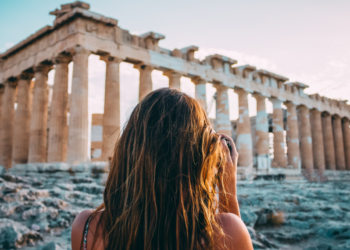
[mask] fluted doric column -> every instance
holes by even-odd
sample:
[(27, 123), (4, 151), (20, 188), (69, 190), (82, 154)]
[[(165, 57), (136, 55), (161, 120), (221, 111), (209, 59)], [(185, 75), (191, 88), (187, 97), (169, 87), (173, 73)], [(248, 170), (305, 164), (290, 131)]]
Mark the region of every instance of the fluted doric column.
[(30, 126), (29, 145), (29, 151), (28, 162), (32, 163), (39, 162), (46, 162), (47, 152), (47, 135), (48, 103), (48, 88), (47, 83), (48, 77), (48, 73), (52, 66), (42, 64), (34, 68), (35, 74), (35, 80), (33, 92), (32, 111)]
[(4, 83), (5, 87), (3, 96), (0, 128), (0, 146), (1, 150), (0, 157), (0, 164), (6, 168), (11, 168), (12, 156), (13, 128), (14, 112), (15, 94), (18, 81), (17, 78), (13, 78)]
[(68, 136), (67, 114), (68, 112), (68, 65), (72, 59), (71, 56), (65, 55), (59, 55), (55, 60), (55, 72), (53, 90), (50, 111), (49, 137), (48, 146), (48, 162), (62, 162), (66, 161), (67, 154)]
[(205, 111), (208, 112), (207, 107), (206, 89), (206, 82), (204, 79), (197, 77), (196, 78), (192, 78), (192, 80), (191, 80), (195, 85), (195, 98), (200, 104)]
[(77, 46), (73, 48), (71, 52), (73, 56), (73, 71), (72, 88), (70, 98), (70, 105), (69, 109), (70, 113), (69, 120), (68, 143), (67, 156), (67, 162), (71, 163), (88, 161), (88, 59), (91, 52), (80, 46)]
[(100, 58), (106, 62), (105, 96), (104, 113), (102, 122), (103, 126), (102, 153), (100, 158), (104, 161), (107, 161), (113, 155), (113, 151), (115, 143), (119, 135), (120, 131), (120, 71), (119, 73), (121, 60), (117, 58), (106, 56)]
[(31, 119), (32, 95), (31, 86), (30, 86), (33, 75), (32, 73), (22, 73), (18, 82), (17, 97), (17, 108), (15, 112), (14, 118), (13, 139), (12, 160), (13, 164), (22, 163), (28, 163), (29, 143), (30, 123)]
[(287, 161), (285, 151), (284, 126), (284, 122), (282, 105), (282, 101), (276, 98), (272, 98), (270, 99), (273, 105), (273, 133), (274, 137), (273, 141), (274, 153), (273, 166), (279, 168), (285, 168), (287, 165)]
[(228, 89), (227, 87), (219, 84), (215, 84), (214, 87), (215, 87), (217, 91), (216, 106), (216, 113), (217, 129), (217, 133), (221, 133), (227, 135), (231, 137), (232, 136), (231, 125), (229, 114), (229, 107), (228, 92), (227, 94)]
[(336, 169), (339, 170), (345, 170), (346, 168), (345, 158), (344, 149), (344, 145), (342, 128), (341, 119), (338, 115), (334, 115), (333, 118), (333, 129), (334, 143), (335, 149)]
[(139, 101), (140, 101), (147, 95), (151, 92), (153, 91), (152, 76), (152, 71), (155, 69), (151, 66), (142, 64), (138, 64), (133, 67), (140, 71), (139, 84)]
[(346, 169), (349, 170), (350, 170), (350, 127), (349, 129), (350, 123), (348, 118), (344, 118), (342, 124), (343, 129), (344, 143), (345, 158), (346, 162)]
[(326, 113), (322, 113), (322, 125), (323, 131), (324, 145), (324, 149), (325, 159), (326, 169), (331, 170), (336, 170), (335, 152), (333, 134), (332, 118), (331, 118), (330, 114)]
[(290, 102), (289, 102), (285, 104), (287, 107), (287, 144), (288, 152), (287, 150), (288, 164), (289, 168), (298, 169), (300, 168), (300, 155), (299, 142), (298, 121), (296, 109), (296, 105)]
[(253, 95), (257, 102), (256, 128), (255, 135), (257, 155), (257, 160), (258, 168), (262, 169), (266, 169), (270, 167), (269, 144), (268, 118), (266, 110), (266, 97), (263, 96), (258, 94), (254, 94), (256, 95)]
[(238, 94), (239, 110), (239, 117), (237, 123), (237, 132), (236, 147), (239, 155), (238, 162), (239, 167), (253, 167), (253, 154), (251, 130), (251, 124), (250, 120), (249, 113), (248, 99), (247, 92), (242, 89), (236, 90), (234, 91)]
[[(1, 125), (1, 114), (2, 110), (3, 98), (5, 87), (4, 83), (3, 85), (2, 83), (0, 86), (0, 127)], [(0, 146), (1, 147), (1, 142), (0, 141)], [(0, 152), (1, 152), (1, 149), (2, 148), (0, 148)], [(1, 154), (0, 154), (0, 158), (1, 158)], [(1, 130), (0, 133), (1, 135)]]
[(181, 91), (181, 80), (182, 74), (179, 73), (174, 71), (167, 71), (162, 74), (166, 76), (169, 78), (169, 88), (173, 88), (178, 90)]
[(300, 130), (300, 138), (301, 160), (301, 167), (306, 170), (308, 174), (312, 174), (314, 166), (313, 157), (312, 139), (310, 121), (309, 113), (310, 113), (309, 109), (305, 106), (302, 105), (298, 107), (299, 112)]
[(323, 132), (322, 127), (322, 123), (321, 112), (313, 108), (310, 112), (311, 116), (310, 120), (311, 124), (312, 140), (313, 155), (314, 165), (314, 169), (318, 169), (321, 173), (325, 170), (325, 164), (324, 145)]

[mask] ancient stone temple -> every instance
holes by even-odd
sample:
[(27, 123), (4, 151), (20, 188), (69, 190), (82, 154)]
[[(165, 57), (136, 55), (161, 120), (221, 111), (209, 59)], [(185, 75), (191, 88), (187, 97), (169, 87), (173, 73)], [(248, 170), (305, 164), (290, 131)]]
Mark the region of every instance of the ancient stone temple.
[[(52, 26), (45, 27), (0, 55), (0, 98), (1, 102), (0, 125), (0, 164), (8, 168), (17, 163), (56, 162), (78, 163), (88, 161), (88, 56), (95, 53), (106, 63), (105, 101), (104, 114), (101, 119), (102, 129), (102, 142), (93, 144), (100, 150), (99, 159), (107, 161), (116, 138), (111, 135), (120, 125), (120, 92), (119, 67), (121, 62), (131, 63), (140, 72), (139, 85), (139, 100), (152, 91), (152, 70), (161, 70), (169, 79), (169, 87), (180, 89), (180, 80), (182, 76), (189, 77), (195, 85), (195, 97), (206, 110), (206, 83), (211, 83), (216, 89), (216, 116), (217, 132), (231, 134), (230, 108), (239, 109), (239, 118), (236, 124), (237, 128), (236, 143), (239, 154), (239, 170), (249, 174), (253, 169), (253, 158), (257, 163), (258, 167), (295, 170), (305, 169), (311, 172), (315, 169), (320, 170), (350, 170), (350, 132), (349, 128), (350, 106), (344, 101), (338, 101), (317, 95), (307, 95), (304, 91), (308, 86), (298, 82), (288, 82), (288, 78), (249, 65), (235, 66), (237, 61), (218, 54), (208, 56), (202, 61), (195, 58), (196, 45), (180, 49), (169, 50), (158, 46), (159, 41), (165, 38), (163, 35), (152, 32), (137, 36), (118, 26), (118, 21), (90, 11), (89, 3), (77, 2), (63, 5), (51, 13), (57, 17)], [(273, 102), (273, 160), (269, 158), (269, 126), (265, 103), (266, 98)], [(254, 137), (252, 137), (251, 124), (248, 109), (248, 94), (252, 94), (257, 102)], [(50, 117), (48, 120), (48, 72), (54, 68), (55, 72), (50, 109)], [(239, 102), (238, 107), (229, 107), (228, 96), (228, 89), (233, 89), (238, 96)], [(68, 65), (73, 61), (72, 95), (68, 96)], [(287, 106), (286, 126), (284, 126), (282, 105)], [(33, 87), (31, 81), (35, 78)], [(285, 130), (287, 139), (285, 144)]]

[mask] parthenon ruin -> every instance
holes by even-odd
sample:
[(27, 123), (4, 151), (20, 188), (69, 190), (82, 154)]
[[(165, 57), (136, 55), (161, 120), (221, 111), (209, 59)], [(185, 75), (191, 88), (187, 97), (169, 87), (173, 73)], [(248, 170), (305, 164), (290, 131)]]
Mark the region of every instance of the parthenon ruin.
[[(120, 77), (119, 66), (121, 62), (131, 63), (140, 72), (139, 85), (139, 100), (152, 91), (152, 70), (161, 70), (169, 79), (169, 87), (179, 89), (181, 76), (190, 77), (195, 86), (195, 97), (207, 110), (206, 83), (211, 83), (216, 89), (216, 116), (217, 132), (231, 134), (231, 123), (229, 115), (229, 108), (239, 108), (236, 143), (239, 154), (239, 170), (248, 173), (253, 170), (253, 157), (259, 168), (275, 168), (299, 171), (305, 169), (310, 172), (314, 170), (350, 170), (350, 106), (344, 101), (333, 100), (318, 94), (308, 95), (303, 90), (309, 86), (298, 82), (288, 82), (288, 78), (249, 65), (235, 66), (237, 61), (218, 54), (208, 56), (202, 61), (195, 58), (196, 46), (170, 50), (159, 47), (158, 42), (166, 37), (153, 31), (139, 36), (132, 34), (118, 26), (118, 21), (90, 11), (90, 4), (79, 1), (64, 5), (49, 14), (56, 16), (53, 26), (46, 26), (0, 55), (0, 101), (1, 105), (0, 122), (0, 164), (7, 168), (20, 163), (59, 162), (77, 163), (88, 161), (88, 59), (90, 54), (98, 55), (106, 63), (105, 100), (104, 113), (102, 121), (103, 133), (102, 152), (101, 159), (105, 161), (110, 157), (115, 137), (110, 136), (120, 125)], [(268, 98), (273, 104), (273, 160), (269, 155), (269, 139), (268, 116), (265, 103)], [(257, 103), (256, 129), (254, 138), (252, 136), (248, 106), (248, 94), (252, 94)], [(54, 66), (55, 72), (49, 121), (48, 125), (48, 73)], [(228, 96), (228, 89), (233, 89), (238, 96), (239, 103), (238, 107), (229, 107)], [(68, 91), (68, 64), (73, 61), (72, 91), (69, 98)], [(287, 127), (284, 126), (282, 104), (287, 107)], [(256, 155), (253, 155), (253, 145), (256, 145)], [(286, 145), (284, 135), (285, 129), (287, 134)]]

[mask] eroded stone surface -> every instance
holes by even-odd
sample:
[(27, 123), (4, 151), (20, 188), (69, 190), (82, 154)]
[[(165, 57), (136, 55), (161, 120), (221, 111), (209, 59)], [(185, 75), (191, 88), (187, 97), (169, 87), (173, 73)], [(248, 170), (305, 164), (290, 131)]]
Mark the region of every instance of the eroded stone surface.
[[(70, 228), (75, 217), (82, 210), (96, 207), (102, 202), (104, 185), (106, 178), (106, 166), (99, 162), (92, 164), (86, 164), (80, 169), (75, 166), (58, 165), (54, 168), (48, 164), (41, 164), (37, 171), (24, 171), (24, 165), (19, 165), (11, 169), (6, 173), (0, 169), (0, 224), (11, 224), (11, 227), (0, 227), (0, 244), (7, 244), (13, 246), (20, 246), (24, 249), (70, 249)], [(310, 183), (303, 181), (238, 181), (238, 197), (240, 205), (242, 219), (248, 227), (255, 249), (348, 249), (350, 241), (350, 186), (349, 182), (336, 182)], [(83, 167), (87, 171), (81, 171)], [(59, 166), (64, 166), (60, 170)]]

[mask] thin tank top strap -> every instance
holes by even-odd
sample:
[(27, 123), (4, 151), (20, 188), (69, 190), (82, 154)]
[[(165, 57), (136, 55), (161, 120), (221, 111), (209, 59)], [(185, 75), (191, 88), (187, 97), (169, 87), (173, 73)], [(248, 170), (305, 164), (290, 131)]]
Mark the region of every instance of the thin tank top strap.
[(91, 221), (92, 216), (90, 215), (87, 220), (84, 228), (84, 232), (83, 247), (84, 250), (87, 250), (87, 237), (88, 233), (89, 225)]

